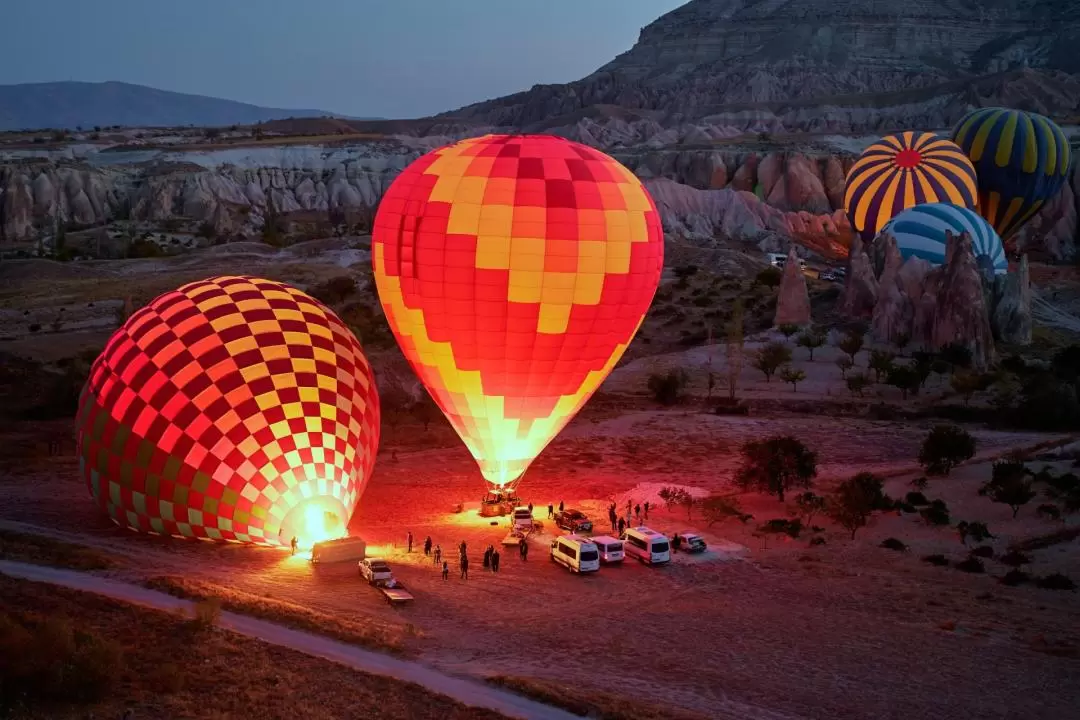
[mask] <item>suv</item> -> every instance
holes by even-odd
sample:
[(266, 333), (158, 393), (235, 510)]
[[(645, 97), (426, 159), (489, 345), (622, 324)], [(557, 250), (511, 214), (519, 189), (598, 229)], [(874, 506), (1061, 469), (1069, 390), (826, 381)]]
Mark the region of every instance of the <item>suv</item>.
[(591, 532), (593, 528), (593, 524), (585, 514), (579, 510), (573, 509), (568, 509), (555, 514), (555, 523), (559, 528), (575, 532), (580, 531)]
[(359, 561), (359, 572), (361, 576), (371, 584), (388, 581), (393, 579), (392, 573), (390, 567), (384, 560), (372, 558)]

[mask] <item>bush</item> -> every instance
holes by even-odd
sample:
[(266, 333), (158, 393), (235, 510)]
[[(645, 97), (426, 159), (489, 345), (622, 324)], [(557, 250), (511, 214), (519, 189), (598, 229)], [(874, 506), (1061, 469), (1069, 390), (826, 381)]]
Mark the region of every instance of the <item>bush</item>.
[(931, 430), (921, 446), (918, 459), (921, 464), (929, 475), (948, 475), (956, 465), (973, 457), (976, 449), (976, 441), (968, 432), (954, 425), (938, 425)]
[(846, 356), (838, 357), (835, 362), (842, 374), (842, 378), (846, 379), (846, 373), (853, 368), (854, 364), (850, 357)]
[(983, 545), (984, 546), (979, 546), (973, 549), (970, 554), (975, 557), (982, 558), (987, 558), (989, 559), (994, 557), (994, 550), (991, 546)]
[(889, 385), (901, 390), (903, 399), (907, 399), (908, 394), (917, 394), (921, 386), (922, 379), (918, 372), (912, 367), (905, 365), (890, 366), (887, 370), (886, 381)]
[(926, 562), (932, 565), (942, 567), (950, 565), (948, 559), (942, 554), (933, 554), (922, 557), (922, 561)]
[(1006, 460), (993, 463), (992, 479), (980, 488), (979, 495), (988, 497), (994, 502), (1008, 505), (1012, 510), (1014, 519), (1017, 515), (1019, 508), (1037, 496), (1032, 487), (1032, 481), (1026, 477), (1028, 471), (1022, 462)]
[(854, 365), (857, 354), (861, 351), (864, 345), (864, 333), (859, 330), (852, 330), (838, 343), (837, 347), (849, 357)]
[(1017, 568), (1031, 563), (1032, 559), (1028, 554), (1015, 550), (1011, 550), (1005, 554), (999, 557), (998, 561), (1008, 566)]
[(958, 368), (965, 369), (971, 367), (973, 356), (971, 349), (960, 343), (953, 342), (943, 347), (937, 353), (939, 359), (947, 363), (954, 368)]
[(960, 534), (961, 542), (966, 545), (966, 540), (969, 538), (976, 542), (984, 542), (990, 539), (995, 539), (995, 536), (990, 533), (985, 523), (979, 522), (971, 522), (963, 521), (957, 524), (958, 533)]
[(751, 359), (751, 366), (761, 371), (765, 375), (767, 382), (771, 382), (771, 377), (781, 366), (791, 362), (792, 357), (791, 351), (784, 343), (773, 342), (767, 344), (754, 354)]
[(783, 275), (782, 271), (776, 267), (770, 266), (760, 271), (756, 276), (754, 282), (756, 284), (771, 288), (777, 287), (781, 284)]
[(763, 533), (780, 534), (785, 534), (797, 540), (803, 528), (802, 520), (798, 519), (791, 519), (777, 518), (768, 521), (759, 527), (758, 531)]
[(890, 537), (880, 543), (880, 547), (900, 552), (906, 551), (908, 547), (905, 543), (895, 538)]
[(806, 374), (804, 371), (787, 366), (786, 366), (781, 370), (780, 377), (783, 382), (793, 386), (793, 391), (797, 391), (797, 384), (806, 379)]
[(828, 509), (830, 518), (850, 532), (853, 540), (858, 529), (864, 527), (873, 511), (893, 506), (882, 490), (882, 480), (871, 473), (863, 472), (843, 482), (829, 501)]
[(875, 381), (880, 383), (883, 376), (887, 374), (894, 369), (895, 354), (889, 352), (875, 349), (871, 351), (868, 366), (875, 374)]
[(55, 618), (22, 620), (12, 614), (0, 614), (0, 709), (24, 704), (47, 703), (88, 703), (103, 700), (114, 686), (122, 667), (122, 654), (120, 646), (114, 642), (91, 633), (76, 630), (65, 620)]
[(981, 560), (974, 557), (970, 557), (954, 565), (959, 570), (969, 573), (985, 573), (985, 567)]
[(681, 369), (674, 369), (663, 374), (655, 373), (649, 376), (647, 386), (649, 391), (657, 402), (668, 407), (678, 403), (689, 380), (687, 373)]
[(217, 598), (207, 598), (196, 602), (193, 608), (193, 613), (192, 622), (193, 626), (199, 629), (209, 629), (215, 627), (220, 619), (221, 611), (221, 601)]
[(1060, 573), (1054, 573), (1050, 575), (1038, 578), (1035, 581), (1036, 586), (1042, 589), (1061, 590), (1074, 590), (1076, 587), (1075, 583), (1068, 577)]
[(914, 491), (906, 493), (905, 500), (908, 504), (915, 506), (922, 506), (929, 505), (929, 501), (922, 492)]
[(789, 323), (785, 323), (778, 326), (779, 332), (784, 335), (784, 337), (789, 339), (800, 331), (800, 325)]
[(737, 499), (732, 497), (718, 496), (710, 496), (701, 502), (701, 515), (710, 527), (716, 523), (721, 522), (729, 518), (735, 518), (744, 524), (752, 519), (752, 515), (745, 513)]
[(868, 376), (859, 372), (846, 378), (846, 383), (847, 387), (852, 394), (861, 397), (863, 396), (863, 391), (871, 384)]
[(1001, 580), (1004, 585), (1015, 587), (1030, 582), (1031, 576), (1027, 573), (1016, 569), (1012, 569), (1005, 574)]
[(796, 340), (796, 344), (807, 349), (809, 354), (809, 359), (813, 361), (814, 350), (825, 344), (826, 338), (824, 334), (816, 330), (809, 330), (802, 333)]
[(1061, 520), (1061, 513), (1059, 508), (1056, 505), (1045, 503), (1038, 506), (1035, 513), (1041, 518), (1053, 520)]
[(946, 526), (950, 524), (951, 520), (947, 509), (936, 505), (932, 505), (919, 511), (920, 515), (925, 522), (934, 526)]

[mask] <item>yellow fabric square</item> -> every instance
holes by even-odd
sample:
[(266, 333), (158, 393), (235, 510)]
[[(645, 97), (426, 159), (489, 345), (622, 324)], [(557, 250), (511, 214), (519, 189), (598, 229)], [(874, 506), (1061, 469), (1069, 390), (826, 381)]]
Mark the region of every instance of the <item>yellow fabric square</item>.
[(513, 207), (502, 205), (484, 205), (481, 210), (478, 231), (479, 235), (502, 237), (508, 237), (512, 234), (513, 216)]
[(537, 332), (545, 334), (560, 334), (565, 333), (568, 326), (570, 314), (572, 310), (572, 306), (568, 304), (551, 305), (545, 303), (541, 305), (538, 321)]
[[(479, 204), (455, 202), (451, 207), (447, 228), (447, 234), (457, 234), (476, 235), (478, 231), (481, 207)], [(381, 248), (381, 245), (376, 245), (376, 248)]]
[(545, 243), (543, 239), (535, 238), (512, 238), (510, 245), (510, 268), (517, 271), (534, 272), (542, 272), (545, 264)]
[(487, 181), (486, 177), (465, 176), (460, 178), (456, 190), (454, 198), (454, 203), (464, 203), (482, 206), (484, 199), (484, 195)]
[(509, 236), (498, 236), (482, 234), (477, 237), (476, 264), (477, 269), (506, 269), (510, 267), (511, 257), (511, 242)]

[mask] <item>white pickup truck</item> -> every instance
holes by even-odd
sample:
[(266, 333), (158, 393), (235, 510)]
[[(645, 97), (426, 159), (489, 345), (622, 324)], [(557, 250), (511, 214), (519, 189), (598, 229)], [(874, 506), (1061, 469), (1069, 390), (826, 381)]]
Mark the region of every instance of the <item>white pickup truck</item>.
[(375, 558), (367, 558), (359, 561), (359, 572), (361, 576), (371, 584), (374, 585), (380, 582), (385, 582), (393, 579), (392, 571), (386, 561)]

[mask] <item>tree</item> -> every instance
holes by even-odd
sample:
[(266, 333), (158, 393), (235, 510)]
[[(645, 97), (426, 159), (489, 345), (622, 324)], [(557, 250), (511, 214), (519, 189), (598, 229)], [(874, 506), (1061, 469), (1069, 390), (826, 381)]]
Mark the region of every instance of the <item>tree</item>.
[(958, 393), (961, 397), (965, 406), (967, 406), (973, 394), (980, 389), (982, 381), (979, 375), (973, 372), (966, 370), (958, 370), (952, 373), (950, 380), (950, 385), (954, 391)]
[(822, 512), (826, 509), (826, 499), (808, 491), (799, 495), (796, 499), (796, 506), (800, 515), (807, 524), (811, 524), (814, 517)]
[(916, 372), (912, 367), (904, 365), (898, 365), (891, 368), (888, 372), (886, 381), (890, 385), (896, 387), (901, 390), (903, 399), (906, 400), (909, 393), (916, 394), (919, 389), (919, 378)]
[(928, 475), (948, 475), (956, 465), (973, 457), (976, 449), (976, 441), (968, 432), (954, 425), (938, 425), (931, 429), (920, 448), (918, 459)]
[(854, 364), (850, 357), (846, 356), (842, 356), (835, 361), (842, 374), (842, 378), (846, 379), (846, 372), (852, 369)]
[(701, 513), (703, 518), (707, 523), (709, 527), (733, 517), (744, 523), (752, 519), (752, 515), (745, 513), (737, 499), (733, 497), (713, 495), (708, 497), (701, 501)]
[(789, 339), (800, 331), (800, 325), (790, 323), (780, 324), (777, 329), (784, 335), (784, 337)]
[(735, 477), (736, 482), (743, 488), (776, 495), (783, 503), (786, 490), (796, 487), (809, 487), (817, 472), (817, 458), (815, 453), (807, 448), (802, 442), (791, 436), (775, 436), (762, 441), (748, 441), (742, 447), (742, 460)]
[(954, 368), (966, 369), (971, 367), (973, 356), (972, 350), (962, 343), (954, 342), (946, 345), (938, 351), (938, 357), (942, 360), (950, 365)]
[(647, 386), (656, 401), (662, 405), (669, 406), (677, 404), (688, 381), (687, 373), (681, 369), (672, 369), (665, 374), (655, 373), (649, 376)]
[(994, 463), (991, 480), (984, 484), (979, 491), (979, 495), (988, 497), (994, 502), (1008, 505), (1012, 510), (1014, 519), (1017, 515), (1020, 507), (1026, 504), (1036, 496), (1036, 492), (1032, 488), (1032, 480), (1027, 477), (1027, 470), (1024, 464), (1006, 460)]
[(863, 392), (870, 384), (870, 379), (866, 374), (858, 373), (846, 378), (846, 385), (851, 393), (863, 398)]
[(692, 503), (693, 499), (689, 492), (684, 488), (673, 486), (669, 486), (661, 489), (658, 494), (661, 499), (665, 502), (668, 509), (671, 510), (678, 506), (685, 505), (688, 497)]
[(864, 345), (864, 334), (857, 331), (850, 331), (838, 344), (838, 348), (849, 356), (854, 366), (857, 354), (861, 351)]
[(894, 366), (895, 355), (890, 352), (875, 349), (871, 351), (868, 366), (875, 374), (875, 382), (880, 383), (883, 375), (887, 375)]
[(854, 540), (857, 530), (866, 526), (874, 508), (873, 488), (861, 481), (856, 477), (843, 481), (828, 502), (828, 514), (831, 519), (851, 533), (851, 539)]
[(790, 349), (782, 343), (774, 342), (767, 344), (754, 355), (751, 362), (752, 367), (761, 371), (766, 377), (767, 382), (771, 382), (772, 375), (783, 365), (790, 362), (792, 358)]
[(738, 382), (744, 363), (744, 337), (743, 322), (744, 310), (742, 300), (738, 298), (734, 303), (730, 320), (727, 325), (725, 334), (727, 366), (727, 379), (729, 399), (735, 401)]
[(793, 388), (793, 391), (797, 392), (797, 384), (806, 379), (806, 373), (801, 370), (793, 368), (790, 366), (785, 366), (780, 373), (781, 380), (786, 383), (792, 384)]
[(796, 340), (796, 344), (807, 349), (809, 354), (809, 359), (813, 361), (814, 350), (824, 345), (826, 340), (825, 335), (817, 330), (807, 330), (800, 335)]
[(986, 524), (981, 522), (971, 522), (963, 521), (957, 524), (957, 530), (959, 534), (961, 542), (966, 546), (967, 539), (970, 538), (975, 542), (980, 543), (990, 539), (995, 539), (988, 529)]

